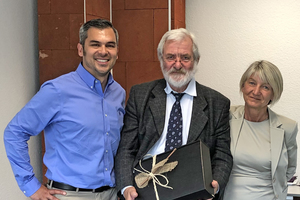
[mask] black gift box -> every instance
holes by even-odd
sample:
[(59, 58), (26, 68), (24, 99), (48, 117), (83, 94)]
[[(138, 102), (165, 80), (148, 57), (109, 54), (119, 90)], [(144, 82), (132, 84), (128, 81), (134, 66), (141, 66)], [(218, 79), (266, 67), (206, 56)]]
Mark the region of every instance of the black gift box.
[[(156, 183), (157, 191), (160, 200), (185, 200), (208, 199), (213, 197), (214, 190), (211, 185), (212, 179), (211, 163), (210, 158), (209, 148), (202, 141), (198, 141), (180, 147), (170, 156), (167, 163), (170, 163), (174, 161), (178, 161), (177, 166), (171, 171), (163, 173), (169, 181), (168, 187), (169, 185), (174, 189), (165, 188), (157, 184)], [(138, 194), (138, 200), (155, 200), (156, 198), (153, 182), (153, 180), (150, 180), (147, 186), (143, 188), (139, 188), (135, 184)], [(141, 164), (144, 169), (151, 171), (153, 159), (151, 158), (147, 158), (142, 161)], [(157, 155), (156, 160), (156, 165), (159, 161), (163, 160), (169, 156), (171, 152), (167, 152)], [(161, 183), (165, 184), (166, 180), (159, 176), (156, 176)], [(134, 169), (134, 177), (141, 173)], [(138, 165), (134, 168), (143, 171), (138, 163)]]

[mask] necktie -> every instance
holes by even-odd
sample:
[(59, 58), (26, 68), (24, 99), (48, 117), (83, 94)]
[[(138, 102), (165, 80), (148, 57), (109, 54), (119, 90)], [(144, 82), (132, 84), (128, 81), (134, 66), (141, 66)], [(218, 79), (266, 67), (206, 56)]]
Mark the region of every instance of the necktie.
[(182, 144), (182, 114), (181, 110), (180, 101), (182, 97), (185, 93), (171, 93), (175, 96), (176, 100), (172, 107), (168, 124), (167, 134), (165, 147), (165, 151), (173, 150), (173, 149), (181, 146)]

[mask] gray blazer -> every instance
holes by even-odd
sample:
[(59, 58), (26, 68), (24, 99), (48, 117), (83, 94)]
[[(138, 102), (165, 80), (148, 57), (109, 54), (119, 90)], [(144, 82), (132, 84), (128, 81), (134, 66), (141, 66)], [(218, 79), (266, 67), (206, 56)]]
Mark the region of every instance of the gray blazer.
[[(163, 79), (162, 79), (134, 86), (131, 89), (129, 98), (126, 107), (126, 113), (124, 117), (124, 125), (121, 134), (121, 139), (118, 151), (115, 160), (115, 166), (117, 189), (120, 190), (126, 186), (133, 185), (133, 168), (139, 161), (157, 141), (163, 132), (165, 120), (166, 100), (166, 94), (164, 91), (167, 82)], [(225, 186), (228, 181), (232, 166), (232, 158), (230, 150), (230, 139), (229, 116), (230, 101), (225, 96), (214, 90), (196, 83), (197, 97), (194, 97), (193, 108), (187, 144), (200, 139), (209, 146), (212, 164), (213, 179), (218, 181), (221, 191)]]
[[(298, 130), (296, 122), (286, 117), (277, 114), (268, 108), (270, 124), (271, 148), (271, 163), (272, 183), (275, 195), (279, 199), (286, 199), (287, 193), (287, 181), (293, 176), (296, 171), (297, 159), (297, 145), (296, 138)], [(232, 106), (230, 110), (231, 142), (231, 151), (234, 152), (240, 132), (244, 117), (244, 106)]]

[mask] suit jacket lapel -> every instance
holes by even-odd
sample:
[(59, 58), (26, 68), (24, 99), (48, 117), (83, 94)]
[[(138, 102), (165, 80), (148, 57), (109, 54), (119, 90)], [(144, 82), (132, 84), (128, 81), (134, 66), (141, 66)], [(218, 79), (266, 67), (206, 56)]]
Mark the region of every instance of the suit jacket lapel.
[(198, 139), (199, 139), (200, 135), (206, 124), (208, 120), (208, 118), (205, 113), (204, 110), (207, 105), (207, 103), (205, 99), (203, 97), (200, 89), (198, 83), (196, 83), (197, 95), (198, 96), (194, 97), (193, 104), (191, 120), (189, 131), (188, 139), (187, 143), (195, 141)]
[(268, 108), (269, 113), (270, 127), (270, 131), (271, 149), (271, 163), (272, 177), (274, 176), (279, 160), (281, 153), (283, 145), (284, 135), (284, 130), (279, 127), (283, 124), (279, 121), (279, 120), (274, 112), (269, 109)]
[(162, 134), (164, 127), (165, 120), (166, 100), (166, 94), (164, 91), (164, 89), (166, 86), (165, 82), (159, 82), (159, 84), (153, 88), (152, 93), (152, 98), (149, 99), (149, 106), (152, 113), (154, 122), (155, 122), (154, 126), (156, 129), (159, 136)]
[(243, 124), (244, 120), (244, 106), (240, 106), (242, 107), (238, 107), (238, 109), (231, 113), (230, 125), (231, 133), (231, 145), (230, 145), (232, 156), (234, 156), (237, 143), (239, 137), (241, 132), (241, 128)]
[(233, 158), (235, 156), (235, 152), (237, 144), (237, 142), (239, 138), (241, 132), (241, 128), (244, 121), (243, 118), (238, 118), (240, 119), (234, 119), (230, 120), (231, 137), (231, 143), (230, 147)]

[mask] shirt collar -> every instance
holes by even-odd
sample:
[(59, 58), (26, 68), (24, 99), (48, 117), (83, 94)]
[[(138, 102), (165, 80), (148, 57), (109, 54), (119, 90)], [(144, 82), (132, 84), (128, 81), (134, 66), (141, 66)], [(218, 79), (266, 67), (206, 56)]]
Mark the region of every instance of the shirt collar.
[[(76, 71), (84, 82), (89, 86), (89, 88), (93, 89), (95, 86), (95, 82), (96, 80), (100, 81), (97, 79), (91, 74), (83, 67), (82, 63), (81, 62), (76, 70)], [(114, 80), (110, 72), (109, 71), (107, 86), (105, 87), (107, 87), (113, 83), (114, 81)]]
[[(188, 86), (184, 92), (185, 93), (191, 96), (197, 96), (196, 89), (196, 83), (194, 78), (192, 78), (188, 85)], [(167, 81), (167, 85), (165, 89), (164, 89), (166, 93), (166, 94), (170, 94), (173, 91), (176, 93), (177, 93), (177, 92), (171, 89), (171, 88), (168, 82)]]

